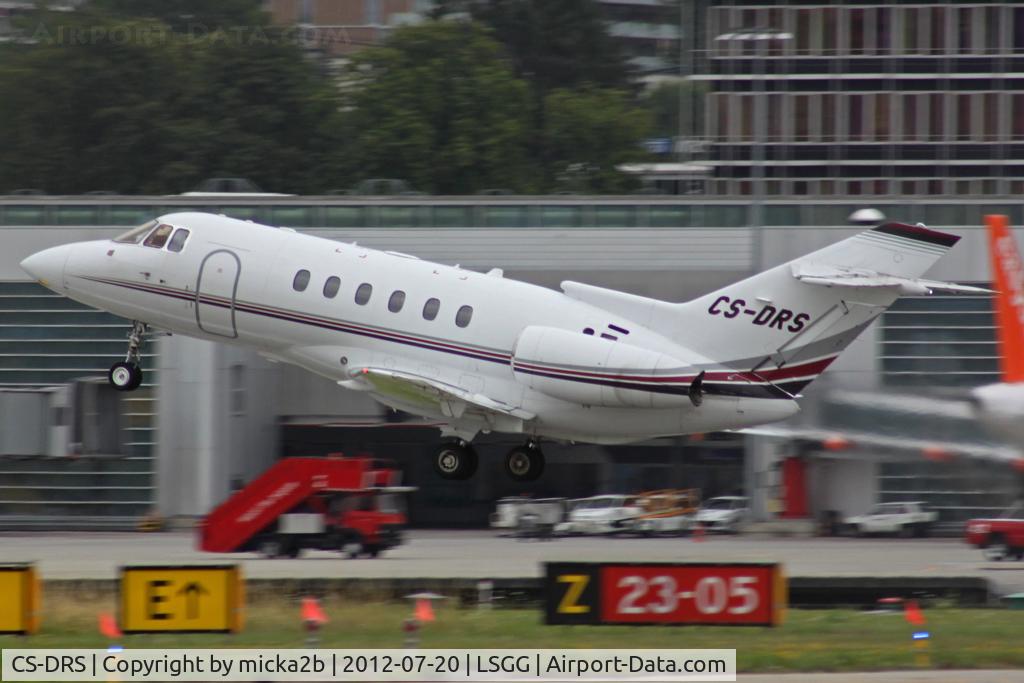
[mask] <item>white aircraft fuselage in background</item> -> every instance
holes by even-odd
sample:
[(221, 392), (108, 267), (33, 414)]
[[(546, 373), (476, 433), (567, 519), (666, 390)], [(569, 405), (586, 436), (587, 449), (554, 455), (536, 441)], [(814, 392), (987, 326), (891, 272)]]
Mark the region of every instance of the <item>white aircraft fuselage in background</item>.
[[(879, 314), (899, 296), (945, 285), (917, 279), (959, 238), (919, 227), (889, 223), (690, 302), (674, 304), (570, 282), (560, 292), (508, 279), (498, 271), (485, 274), (210, 214), (169, 214), (117, 239), (68, 244), (26, 258), (21, 266), (46, 286), (73, 299), (160, 330), (254, 348), (270, 359), (298, 365), (351, 389), (367, 391), (383, 404), (444, 423), (442, 434), (459, 439), (440, 448), (435, 465), (443, 477), (466, 478), (477, 466), (469, 441), (481, 431), (520, 433), (531, 445), (510, 452), (506, 467), (516, 479), (534, 479), (544, 467), (537, 438), (617, 444), (654, 437), (747, 427), (786, 418), (799, 411), (795, 397)], [(120, 390), (139, 386), (137, 343), (112, 370), (111, 381)], [(145, 329), (136, 324), (136, 341)]]

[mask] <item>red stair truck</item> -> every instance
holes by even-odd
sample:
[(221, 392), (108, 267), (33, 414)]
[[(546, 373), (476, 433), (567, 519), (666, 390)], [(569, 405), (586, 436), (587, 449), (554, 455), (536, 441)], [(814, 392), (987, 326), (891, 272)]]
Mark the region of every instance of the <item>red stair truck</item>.
[(207, 515), (199, 527), (199, 548), (205, 552), (258, 552), (269, 558), (298, 557), (304, 549), (337, 550), (353, 558), (361, 555), (376, 557), (383, 551), (401, 544), (403, 530), (406, 525), (405, 495), (416, 489), (400, 485), (401, 473), (393, 464), (373, 458), (298, 457), (282, 459)]

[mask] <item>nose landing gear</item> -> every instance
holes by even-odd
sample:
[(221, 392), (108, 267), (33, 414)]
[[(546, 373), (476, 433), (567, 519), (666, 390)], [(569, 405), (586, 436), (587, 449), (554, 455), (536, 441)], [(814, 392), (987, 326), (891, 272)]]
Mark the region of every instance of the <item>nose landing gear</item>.
[(131, 330), (128, 335), (128, 349), (125, 359), (112, 365), (108, 373), (108, 381), (113, 388), (119, 391), (132, 391), (138, 388), (143, 380), (143, 372), (141, 366), (141, 349), (148, 331), (148, 326), (138, 321), (133, 321)]

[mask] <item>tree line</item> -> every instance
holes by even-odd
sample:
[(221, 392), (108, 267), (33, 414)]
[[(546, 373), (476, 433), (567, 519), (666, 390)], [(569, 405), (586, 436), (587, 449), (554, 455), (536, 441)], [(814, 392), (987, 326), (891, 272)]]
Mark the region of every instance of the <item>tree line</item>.
[(441, 5), (436, 17), (394, 31), (384, 43), (357, 51), (339, 73), (309, 55), (294, 29), (270, 25), (257, 0), (91, 0), (74, 13), (39, 11), (19, 18), (17, 38), (0, 46), (0, 192), (31, 186), (57, 194), (107, 190), (123, 193), (181, 193), (209, 177), (240, 175), (271, 191), (313, 195), (351, 187), (368, 178), (401, 178), (417, 190), (435, 194), (467, 194), (495, 188), (521, 193), (630, 191), (636, 182), (615, 170), (618, 165), (647, 158), (641, 143), (666, 116), (648, 105), (672, 98), (640, 98), (592, 0), (498, 0)]

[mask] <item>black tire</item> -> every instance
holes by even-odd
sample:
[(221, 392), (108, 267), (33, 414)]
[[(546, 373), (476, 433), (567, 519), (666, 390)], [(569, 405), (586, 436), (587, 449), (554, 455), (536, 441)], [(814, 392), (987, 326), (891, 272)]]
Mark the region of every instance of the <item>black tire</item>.
[(900, 527), (898, 534), (899, 538), (910, 538), (916, 535), (916, 530), (915, 525), (911, 524), (905, 524)]
[(436, 451), (434, 457), (434, 469), (441, 478), (449, 480), (465, 480), (472, 476), (477, 470), (478, 460), (476, 452), (470, 446), (452, 442), (442, 444)]
[(545, 466), (545, 459), (541, 450), (534, 446), (525, 446), (512, 449), (506, 456), (504, 463), (506, 474), (516, 482), (528, 482), (537, 480), (543, 473)]
[(381, 554), (382, 550), (380, 546), (374, 545), (365, 546), (364, 551), (366, 556), (372, 559), (376, 558)]
[(985, 559), (992, 561), (1000, 561), (1008, 557), (1010, 553), (1010, 549), (1002, 535), (989, 538), (986, 543), (982, 548)]
[(143, 380), (143, 373), (141, 367), (137, 364), (125, 361), (121, 361), (112, 365), (108, 372), (108, 382), (115, 390), (127, 392), (137, 389), (141, 384)]

